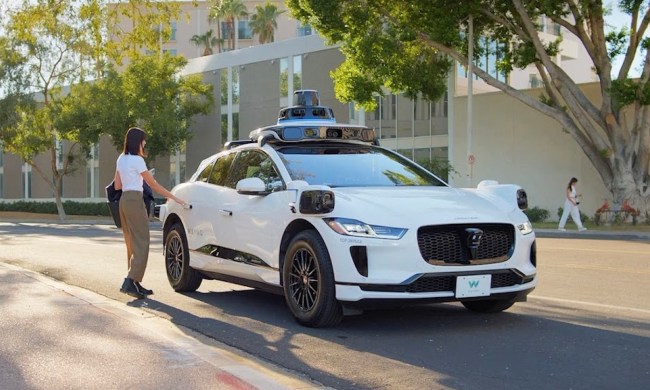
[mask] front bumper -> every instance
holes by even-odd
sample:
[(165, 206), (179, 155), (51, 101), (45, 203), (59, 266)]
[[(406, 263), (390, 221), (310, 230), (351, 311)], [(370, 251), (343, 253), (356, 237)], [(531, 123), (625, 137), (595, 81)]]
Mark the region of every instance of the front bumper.
[[(517, 232), (512, 250), (507, 259), (489, 264), (431, 264), (424, 260), (419, 250), (416, 232), (412, 230), (399, 240), (391, 240), (350, 237), (337, 234), (327, 227), (319, 230), (328, 248), (334, 271), (337, 300), (344, 302), (361, 302), (370, 300), (433, 301), (452, 301), (514, 297), (518, 299), (525, 299), (526, 294), (536, 287), (536, 254), (534, 233), (523, 235)], [(487, 296), (467, 298), (456, 298), (456, 281), (458, 276), (474, 276), (491, 274), (491, 285)]]
[[(527, 295), (535, 288), (537, 281), (536, 275), (525, 276), (514, 270), (497, 270), (499, 271), (446, 273), (418, 275), (411, 282), (399, 284), (365, 284), (361, 285), (343, 284), (336, 284), (336, 291), (337, 299), (344, 302), (356, 302), (360, 303), (372, 301), (429, 302), (448, 302), (468, 300), (491, 299), (515, 299), (515, 301), (524, 301)], [(456, 297), (456, 280), (458, 276), (475, 275), (487, 275), (492, 275), (490, 294), (486, 296), (461, 298)]]

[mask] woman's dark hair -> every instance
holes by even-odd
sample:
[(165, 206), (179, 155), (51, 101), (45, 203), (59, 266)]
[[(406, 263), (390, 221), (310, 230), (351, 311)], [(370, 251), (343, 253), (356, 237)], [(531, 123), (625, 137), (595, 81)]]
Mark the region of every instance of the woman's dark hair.
[(567, 189), (571, 190), (571, 186), (579, 181), (578, 180), (578, 179), (574, 177), (572, 177), (569, 182), (567, 186)]
[(142, 141), (146, 140), (146, 134), (141, 128), (133, 127), (129, 128), (125, 136), (123, 152), (125, 154), (135, 155), (139, 155), (140, 150), (140, 146)]

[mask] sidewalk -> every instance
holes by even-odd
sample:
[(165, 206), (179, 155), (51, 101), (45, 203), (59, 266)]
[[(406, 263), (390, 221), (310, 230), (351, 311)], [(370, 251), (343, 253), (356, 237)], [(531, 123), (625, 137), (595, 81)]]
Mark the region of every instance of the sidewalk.
[(634, 231), (621, 231), (589, 230), (581, 232), (575, 229), (568, 229), (565, 231), (560, 231), (556, 229), (535, 229), (536, 237), (543, 238), (560, 238), (583, 239), (597, 239), (620, 240), (643, 241), (650, 242), (650, 232)]
[(85, 289), (60, 282), (35, 272), (0, 262), (0, 298), (2, 313), (0, 317), (0, 331), (3, 336), (0, 345), (0, 382), (3, 389), (188, 389), (252, 390), (257, 389), (322, 389), (323, 387), (299, 376), (231, 349), (188, 329), (182, 328), (134, 306), (125, 305)]

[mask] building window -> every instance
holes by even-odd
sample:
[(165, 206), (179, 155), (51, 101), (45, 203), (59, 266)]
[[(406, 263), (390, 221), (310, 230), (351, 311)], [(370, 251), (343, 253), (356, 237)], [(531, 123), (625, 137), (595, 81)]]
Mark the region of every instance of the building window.
[(176, 39), (177, 28), (177, 24), (176, 22), (172, 22), (171, 24), (171, 28), (170, 41), (175, 41)]
[(90, 158), (88, 161), (86, 168), (86, 175), (87, 179), (86, 186), (86, 197), (100, 197), (99, 170), (99, 145), (95, 144), (91, 149)]
[(3, 186), (3, 181), (4, 177), (3, 172), (4, 168), (3, 167), (3, 156), (4, 152), (2, 147), (2, 143), (0, 143), (0, 198), (2, 198), (4, 197)]
[(250, 26), (250, 23), (247, 17), (246, 18), (240, 19), (238, 21), (238, 38), (241, 39), (252, 39), (252, 30)]
[(294, 91), (297, 90), (302, 89), (302, 56), (298, 55), (293, 57), (293, 63), (294, 85)]
[(176, 56), (177, 54), (177, 49), (163, 49), (163, 53), (168, 53), (172, 56)]
[[(221, 114), (221, 134), (222, 144), (229, 140), (228, 137), (228, 117), (227, 113)], [(233, 122), (232, 129), (232, 140), (236, 140), (240, 139), (239, 136), (239, 112), (233, 112), (232, 117)]]
[(176, 151), (170, 158), (170, 187), (174, 188), (173, 187), (183, 182), (184, 182), (186, 173), (186, 145), (184, 142), (181, 146), (180, 150)]
[(542, 79), (541, 81), (538, 74), (532, 73), (533, 74), (529, 74), (529, 84), (530, 88), (539, 88), (543, 86)]
[(444, 117), (448, 117), (448, 94), (449, 93), (445, 92), (443, 100), (443, 115)]
[[(292, 98), (289, 94), (289, 65), (288, 58), (281, 58), (280, 61), (280, 96), (288, 98), (288, 101), (291, 102)], [(292, 79), (293, 83), (293, 92), (302, 88), (302, 57), (298, 55), (299, 56), (294, 56), (292, 61), (293, 69)]]
[(377, 120), (381, 120), (385, 119), (384, 116), (384, 111), (382, 105), (383, 100), (381, 96), (376, 96), (375, 98), (376, 100), (377, 108), (375, 111), (374, 119)]
[(31, 167), (28, 163), (24, 163), (22, 169), (22, 194), (24, 199), (29, 199), (32, 195), (32, 176)]
[(310, 25), (308, 24), (299, 24), (297, 28), (297, 34), (299, 37), (304, 36), (308, 36), (313, 34), (313, 31)]

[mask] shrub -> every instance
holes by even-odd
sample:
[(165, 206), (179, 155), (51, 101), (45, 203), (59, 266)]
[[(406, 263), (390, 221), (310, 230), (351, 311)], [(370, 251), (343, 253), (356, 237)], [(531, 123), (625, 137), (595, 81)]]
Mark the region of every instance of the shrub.
[[(0, 202), (0, 211), (6, 211), (27, 212), (45, 214), (58, 214), (55, 202), (18, 201), (12, 203), (4, 202)], [(103, 216), (109, 216), (109, 210), (105, 202), (97, 203), (93, 203), (70, 201), (66, 201), (62, 204), (67, 215), (80, 215)]]
[[(584, 215), (582, 211), (580, 211), (580, 217), (581, 221), (583, 224), (590, 221), (591, 219), (590, 217), (585, 214)], [(560, 220), (563, 213), (563, 207), (559, 207), (557, 213), (558, 217), (558, 221)], [(568, 220), (572, 220), (570, 216)]]
[(532, 207), (534, 208), (529, 208), (525, 210), (524, 211), (530, 221), (530, 222), (535, 223), (543, 222), (547, 220), (549, 218), (550, 214), (548, 210), (537, 207)]

